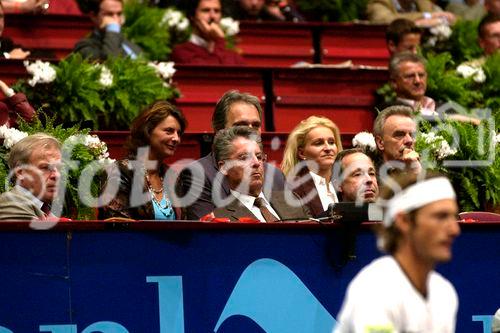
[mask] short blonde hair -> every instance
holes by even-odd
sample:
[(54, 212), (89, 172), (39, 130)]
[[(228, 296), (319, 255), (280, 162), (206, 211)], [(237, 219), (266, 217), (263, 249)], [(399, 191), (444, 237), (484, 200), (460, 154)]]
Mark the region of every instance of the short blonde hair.
[(311, 116), (306, 119), (301, 121), (292, 131), (288, 137), (281, 166), (282, 170), (285, 175), (289, 174), (299, 162), (298, 153), (298, 149), (305, 147), (305, 139), (308, 133), (315, 128), (320, 127), (325, 127), (330, 129), (334, 135), (335, 141), (339, 152), (342, 151), (342, 144), (339, 130), (336, 124), (329, 119), (325, 117)]
[(32, 153), (36, 150), (43, 149), (52, 148), (61, 149), (61, 142), (54, 137), (44, 133), (37, 133), (28, 136), (22, 139), (18, 142), (12, 147), (8, 157), (8, 164), (10, 169), (12, 170), (17, 167), (24, 164), (29, 164)]

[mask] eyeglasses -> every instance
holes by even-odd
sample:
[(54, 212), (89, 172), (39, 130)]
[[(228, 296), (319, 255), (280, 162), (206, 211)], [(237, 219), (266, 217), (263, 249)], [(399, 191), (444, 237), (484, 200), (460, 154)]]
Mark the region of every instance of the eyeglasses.
[(236, 157), (236, 160), (243, 163), (250, 163), (253, 161), (253, 157), (260, 163), (265, 163), (267, 160), (267, 155), (262, 153), (253, 154), (249, 153), (242, 153)]

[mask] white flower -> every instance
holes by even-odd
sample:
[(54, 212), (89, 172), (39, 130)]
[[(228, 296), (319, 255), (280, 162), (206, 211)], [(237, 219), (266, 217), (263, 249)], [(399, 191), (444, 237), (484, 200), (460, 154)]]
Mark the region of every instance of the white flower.
[(449, 156), (451, 156), (457, 153), (457, 151), (454, 147), (453, 150), (443, 136), (437, 135), (433, 132), (427, 133), (421, 133), (421, 137), (423, 138), (425, 143), (429, 145), (429, 149), (435, 156), (438, 160), (442, 160)]
[(108, 148), (105, 142), (102, 142), (97, 135), (80, 135), (76, 134), (78, 135), (73, 135), (66, 139), (66, 144), (76, 145), (80, 144), (84, 145), (92, 150), (93, 154), (98, 160), (105, 159), (109, 158)]
[(233, 36), (239, 33), (239, 21), (237, 21), (230, 17), (225, 17), (221, 19), (220, 24), (221, 27), (227, 36)]
[(444, 41), (448, 40), (452, 33), (452, 31), (448, 24), (443, 23), (441, 24), (430, 28), (430, 33), (436, 37), (438, 41)]
[(439, 160), (443, 160), (445, 158), (449, 156), (451, 156), (457, 153), (457, 151), (454, 147), (453, 150), (449, 145), (447, 141), (443, 139), (440, 143), (440, 144), (436, 152), (436, 155)]
[(179, 23), (177, 26), (177, 30), (182, 31), (183, 31), (187, 30), (190, 24), (188, 19), (184, 17)]
[(114, 78), (111, 72), (107, 67), (103, 65), (99, 65), (100, 69), (101, 69), (100, 74), (99, 82), (102, 86), (106, 87), (110, 87), (113, 83), (113, 80)]
[(375, 139), (372, 133), (366, 132), (361, 132), (357, 134), (353, 137), (352, 143), (354, 147), (356, 147), (373, 151), (377, 150), (376, 149), (376, 144)]
[(24, 61), (23, 63), (25, 67), (27, 72), (33, 76), (28, 82), (32, 87), (39, 83), (49, 83), (55, 80), (56, 76), (56, 72), (52, 66), (49, 62), (43, 62), (39, 60), (35, 60), (37, 61), (31, 63), (28, 61)]
[(170, 82), (176, 70), (174, 67), (174, 62), (150, 62), (147, 64), (154, 68), (158, 76), (168, 83)]
[(165, 12), (165, 13), (160, 23), (160, 25), (165, 25), (165, 24), (170, 28), (174, 28), (175, 30), (182, 31), (186, 30), (189, 26), (189, 22), (188, 20), (182, 12), (177, 10), (173, 8), (168, 8)]
[(496, 145), (500, 144), (500, 133), (495, 133), (493, 130), (492, 133), (492, 140), (494, 144), (495, 145)]
[(437, 41), (437, 37), (429, 37), (426, 42), (426, 45), (433, 47), (436, 45)]
[(22, 139), (28, 136), (28, 134), (24, 132), (18, 130), (14, 128), (10, 128), (4, 125), (0, 127), (0, 139), (4, 139), (3, 144), (3, 146), (9, 149), (15, 144), (21, 140)]
[(473, 77), (473, 80), (478, 83), (482, 83), (486, 80), (486, 76), (482, 68), (479, 68), (476, 72)]
[(475, 74), (476, 70), (477, 69), (467, 64), (463, 63), (464, 64), (459, 65), (456, 70), (458, 74), (465, 78), (468, 78)]
[(486, 76), (480, 64), (476, 63), (462, 63), (462, 64), (458, 66), (456, 70), (458, 74), (465, 78), (469, 78), (472, 77), (472, 78), (475, 82), (480, 83), (484, 82), (486, 80)]

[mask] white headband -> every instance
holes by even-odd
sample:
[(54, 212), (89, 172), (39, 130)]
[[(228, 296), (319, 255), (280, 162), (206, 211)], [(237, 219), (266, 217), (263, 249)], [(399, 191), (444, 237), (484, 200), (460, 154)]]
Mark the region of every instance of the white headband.
[(449, 180), (444, 177), (437, 177), (418, 182), (398, 193), (386, 203), (386, 211), (383, 222), (384, 226), (388, 227), (392, 225), (397, 214), (401, 212), (408, 212), (426, 205), (435, 201), (446, 199), (455, 199), (456, 196), (453, 188)]

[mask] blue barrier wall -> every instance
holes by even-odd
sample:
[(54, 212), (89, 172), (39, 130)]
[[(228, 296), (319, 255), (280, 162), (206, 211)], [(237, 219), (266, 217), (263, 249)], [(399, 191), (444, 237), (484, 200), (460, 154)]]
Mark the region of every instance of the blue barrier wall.
[[(362, 267), (378, 256), (374, 237), (368, 227), (362, 227), (356, 241), (356, 258), (341, 268), (341, 244), (345, 236), (339, 227), (319, 225), (209, 225), (198, 223), (135, 223), (128, 225), (96, 223), (60, 224), (54, 229), (46, 231), (32, 231), (26, 226), (0, 224), (0, 333), (53, 332), (57, 333), (124, 332), (152, 333), (249, 332), (284, 333), (330, 332), (341, 304), (347, 284)], [(438, 268), (456, 287), (460, 299), (457, 332), (483, 332), (491, 316), (500, 305), (500, 266), (498, 262), (500, 245), (500, 224), (469, 225), (463, 225), (462, 234), (454, 244), (454, 260)]]

